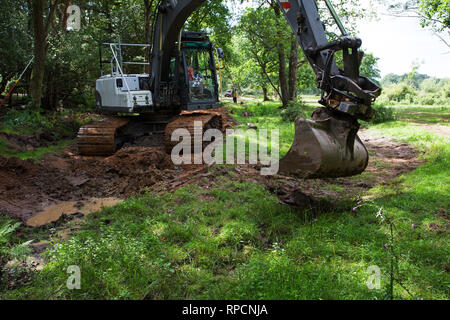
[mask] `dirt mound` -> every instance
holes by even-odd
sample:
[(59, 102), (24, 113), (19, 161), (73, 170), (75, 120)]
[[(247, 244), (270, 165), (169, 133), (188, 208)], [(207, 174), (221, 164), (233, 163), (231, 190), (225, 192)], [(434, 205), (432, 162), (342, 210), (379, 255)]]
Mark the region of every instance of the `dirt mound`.
[[(382, 184), (401, 174), (414, 169), (421, 164), (414, 149), (407, 145), (395, 142), (385, 137), (370, 136), (367, 131), (361, 131), (360, 136), (368, 148), (370, 155), (369, 165), (365, 173), (359, 176), (335, 179), (304, 180), (280, 176), (262, 177), (257, 167), (246, 165), (231, 168), (215, 167), (212, 171), (205, 165), (187, 165), (180, 167), (173, 166), (170, 156), (165, 151), (161, 140), (163, 136), (141, 136), (135, 145), (126, 145), (110, 157), (82, 157), (77, 154), (76, 144), (67, 147), (62, 155), (48, 155), (38, 164), (30, 160), (21, 160), (17, 158), (4, 158), (0, 156), (0, 213), (26, 221), (37, 214), (64, 201), (78, 202), (94, 198), (112, 198), (124, 199), (134, 194), (142, 194), (148, 189), (159, 192), (169, 192), (187, 184), (196, 183), (200, 186), (215, 187), (218, 180), (215, 176), (228, 175), (230, 170), (237, 172), (237, 179), (263, 184), (279, 198), (280, 202), (305, 209), (339, 205), (341, 199), (349, 199), (359, 196), (366, 190), (378, 184)], [(237, 123), (228, 115), (226, 109), (223, 107), (215, 110), (222, 118), (223, 130)]]
[[(114, 197), (123, 199), (135, 194), (143, 194), (148, 188), (160, 190), (175, 184), (180, 185), (186, 181), (186, 177), (195, 176), (196, 168), (184, 167), (174, 167), (169, 155), (164, 150), (164, 136), (160, 134), (151, 134), (136, 139), (125, 145), (111, 157), (82, 157), (78, 155), (76, 143), (67, 147), (62, 155), (48, 155), (38, 163), (29, 160), (25, 161), (15, 158), (0, 158), (0, 213), (26, 221), (38, 213), (63, 202), (82, 201), (93, 197), (102, 198)], [(24, 151), (47, 145), (57, 140), (52, 133), (43, 133), (38, 135), (25, 135), (1, 134), (0, 138), (4, 139), (13, 148)], [(235, 123), (227, 114), (226, 108), (216, 109), (215, 113), (224, 119), (223, 124), (224, 129)]]
[(0, 139), (4, 140), (9, 147), (13, 149), (17, 150), (21, 152), (30, 151), (40, 147), (46, 147), (50, 145), (55, 143), (57, 139), (53, 133), (49, 132), (41, 132), (43, 133), (32, 135), (21, 135), (10, 133), (0, 133)]
[(39, 208), (40, 204), (47, 204), (50, 202), (48, 197), (40, 193), (37, 189), (35, 178), (39, 175), (40, 168), (34, 164), (32, 160), (21, 160), (17, 158), (4, 158), (0, 156), (0, 213), (5, 214), (23, 219), (27, 217), (30, 213)]
[(126, 197), (135, 193), (139, 194), (145, 191), (145, 187), (149, 187), (160, 181), (173, 179), (174, 171), (170, 158), (161, 147), (130, 147), (121, 149), (114, 155), (100, 160), (96, 159), (88, 159), (81, 161), (75, 161), (72, 167), (77, 174), (76, 176), (70, 177), (72, 185), (81, 189), (83, 193), (98, 197), (105, 196)]
[(215, 110), (215, 111), (219, 113), (222, 117), (222, 129), (223, 131), (234, 126), (238, 125), (238, 124), (229, 114), (226, 108), (227, 107), (221, 107)]
[(121, 149), (113, 156), (106, 158), (97, 158), (93, 157), (81, 158), (66, 152), (66, 156), (49, 156), (45, 158), (38, 164), (30, 160), (21, 160), (17, 158), (0, 158), (0, 212), (7, 215), (25, 220), (46, 208), (62, 201), (76, 201), (93, 197), (110, 197), (125, 198), (133, 194), (139, 194), (156, 183), (173, 179), (177, 171), (172, 165), (170, 158), (161, 147), (131, 147)]
[(35, 168), (34, 162), (31, 160), (22, 160), (18, 158), (13, 157), (9, 158), (7, 158), (0, 156), (0, 166), (1, 170), (9, 173), (16, 174), (24, 174), (31, 171)]

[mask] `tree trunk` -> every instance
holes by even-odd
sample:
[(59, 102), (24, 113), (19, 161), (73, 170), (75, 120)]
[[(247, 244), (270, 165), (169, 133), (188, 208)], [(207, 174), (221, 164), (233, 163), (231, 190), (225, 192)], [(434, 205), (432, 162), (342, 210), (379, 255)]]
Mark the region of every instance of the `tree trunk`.
[(266, 102), (264, 101), (269, 101), (267, 89), (268, 88), (264, 85), (263, 87), (262, 85), (263, 97), (263, 101)]
[(295, 100), (297, 96), (297, 83), (298, 65), (299, 55), (298, 48), (299, 50), (299, 45), (295, 36), (293, 34), (291, 37), (291, 50), (289, 60), (289, 100)]
[[(47, 0), (32, 0), (32, 6), (31, 19), (33, 27), (34, 37), (34, 60), (32, 72), (30, 80), (30, 92), (36, 109), (40, 109), (43, 91), (43, 82), (45, 70), (46, 54), (47, 54), (48, 44), (46, 39), (51, 25), (54, 18), (58, 1), (52, 0), (48, 4)], [(44, 7), (49, 7), (46, 19), (44, 17)]]
[(68, 23), (68, 19), (70, 15), (71, 14), (67, 12), (68, 7), (71, 5), (71, 0), (65, 0), (65, 4), (63, 8), (61, 9), (60, 14), (60, 21), (61, 29), (63, 30), (67, 30)]
[(282, 41), (280, 40), (283, 38), (282, 29), (280, 22), (281, 14), (279, 6), (277, 4), (272, 8), (274, 8), (277, 21), (277, 27), (278, 39), (280, 39), (277, 44), (277, 49), (279, 64), (279, 80), (282, 105), (283, 108), (287, 107), (289, 100), (289, 92), (287, 80), (286, 61), (286, 57)]
[[(152, 33), (151, 26), (151, 16), (152, 10), (153, 0), (144, 0), (144, 12), (145, 18), (144, 16), (145, 24), (145, 41), (147, 44), (151, 44), (151, 31)], [(151, 51), (150, 47), (146, 47), (145, 52), (145, 60), (148, 64), (150, 61), (150, 57)], [(145, 68), (145, 72), (150, 75), (150, 65), (146, 65)]]
[(44, 21), (44, 6), (46, 1), (42, 0), (33, 0), (32, 5), (32, 20), (34, 35), (34, 55), (35, 57), (30, 82), (30, 92), (36, 109), (41, 108), (42, 91), (45, 68), (46, 44), (46, 35)]

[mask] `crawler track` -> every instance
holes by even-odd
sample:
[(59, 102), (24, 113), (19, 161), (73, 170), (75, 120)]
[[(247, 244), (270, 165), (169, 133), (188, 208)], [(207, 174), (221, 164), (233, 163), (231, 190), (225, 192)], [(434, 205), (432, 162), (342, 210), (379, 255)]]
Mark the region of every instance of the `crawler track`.
[(114, 154), (118, 147), (119, 129), (125, 126), (130, 122), (130, 118), (122, 117), (109, 117), (98, 122), (80, 127), (77, 138), (78, 151), (81, 155), (94, 156), (101, 156)]
[[(174, 119), (166, 126), (165, 133), (165, 149), (167, 153), (170, 153), (173, 148), (178, 142), (171, 140), (172, 134), (176, 129), (182, 128), (188, 130), (191, 136), (194, 137), (194, 133), (195, 127), (196, 122), (201, 122), (202, 136), (205, 131), (209, 129), (215, 129), (222, 130), (222, 116), (220, 113), (212, 111), (199, 110), (197, 111), (183, 111), (179, 116)], [(191, 140), (193, 143), (194, 139)]]
[(187, 129), (193, 138), (194, 134), (194, 129), (196, 122), (201, 122), (203, 131), (214, 128), (222, 131), (222, 116), (219, 112), (202, 110), (196, 111), (184, 111), (169, 122), (170, 116), (167, 117), (165, 121), (159, 119), (157, 125), (147, 118), (125, 117), (108, 117), (98, 122), (84, 126), (79, 129), (77, 142), (79, 154), (85, 156), (106, 156), (114, 154), (122, 145), (139, 137), (164, 130), (164, 146), (167, 153), (171, 153), (172, 148), (179, 142), (170, 140), (174, 130), (181, 128)]

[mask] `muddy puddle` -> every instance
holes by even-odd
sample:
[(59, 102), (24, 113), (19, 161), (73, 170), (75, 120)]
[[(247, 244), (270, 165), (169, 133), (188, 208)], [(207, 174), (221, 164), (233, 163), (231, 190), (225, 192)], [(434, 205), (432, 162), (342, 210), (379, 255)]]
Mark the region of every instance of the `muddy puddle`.
[(45, 225), (54, 222), (58, 220), (64, 215), (79, 215), (84, 216), (89, 214), (100, 210), (104, 207), (108, 207), (113, 206), (121, 202), (122, 200), (115, 198), (92, 198), (86, 201), (71, 201), (63, 202), (49, 207), (43, 211), (42, 211), (25, 221), (25, 224), (32, 227), (37, 227)]

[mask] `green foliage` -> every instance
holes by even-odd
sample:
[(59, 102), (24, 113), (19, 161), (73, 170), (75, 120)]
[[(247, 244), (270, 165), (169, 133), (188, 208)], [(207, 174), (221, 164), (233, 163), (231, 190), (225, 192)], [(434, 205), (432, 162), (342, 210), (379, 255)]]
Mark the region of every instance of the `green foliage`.
[(25, 132), (34, 132), (38, 131), (51, 130), (55, 127), (56, 121), (42, 115), (40, 111), (33, 108), (28, 107), (23, 110), (19, 109), (10, 109), (7, 114), (3, 117), (2, 126), (4, 128), (21, 129)]
[[(250, 70), (247, 73), (253, 81), (241, 84), (252, 85), (253, 88), (272, 87), (278, 83), (278, 70), (279, 62), (276, 49), (279, 42), (281, 40), (286, 48), (290, 47), (289, 39), (290, 35), (290, 30), (286, 23), (278, 20), (272, 8), (263, 6), (256, 9), (247, 8), (242, 16), (236, 29), (239, 36), (238, 41), (234, 47), (238, 60), (235, 61), (235, 68), (237, 72), (233, 72), (233, 81), (239, 81), (240, 70), (240, 64), (248, 65)], [(279, 23), (282, 27), (279, 31)], [(235, 75), (239, 76), (235, 80)], [(281, 33), (282, 37), (278, 37)]]
[(0, 119), (0, 131), (21, 134), (38, 134), (44, 132), (50, 132), (54, 135), (56, 139), (63, 138), (74, 137), (80, 126), (94, 120), (98, 120), (98, 117), (86, 113), (86, 110), (81, 109), (77, 111), (70, 109), (62, 109), (52, 112), (40, 110), (36, 110), (29, 105), (28, 105), (21, 109), (9, 109), (7, 113), (2, 117)]
[(412, 73), (399, 76), (391, 74), (386, 76), (382, 81), (383, 91), (379, 101), (385, 104), (398, 104), (396, 103), (407, 104), (436, 105), (450, 105), (450, 79), (447, 78), (443, 79), (432, 78), (412, 72)]
[(48, 138), (45, 139), (48, 143), (29, 151), (19, 150), (13, 148), (8, 144), (4, 140), (0, 139), (0, 155), (7, 157), (17, 157), (23, 159), (31, 159), (38, 160), (44, 155), (50, 153), (57, 153), (72, 142), (81, 126), (87, 123), (98, 119), (98, 117), (92, 116), (79, 111), (76, 112), (70, 109), (63, 109), (56, 112), (49, 112), (45, 113), (34, 109), (27, 105), (24, 109), (10, 109), (4, 116), (0, 118), (0, 132), (23, 135), (33, 135), (38, 137), (42, 134)]
[(440, 39), (448, 46), (449, 44), (448, 40), (449, 38), (448, 28), (450, 27), (450, 0), (394, 0), (388, 2), (387, 7), (397, 15), (412, 16), (418, 18), (422, 27), (428, 27), (437, 34)]
[(372, 118), (371, 123), (375, 124), (393, 121), (397, 118), (396, 117), (394, 113), (394, 109), (390, 107), (388, 107), (382, 104), (376, 104), (372, 106), (375, 111), (375, 115), (373, 119)]
[(431, 25), (435, 27), (438, 31), (444, 31), (445, 29), (450, 27), (450, 0), (420, 0), (418, 8), (422, 14), (421, 19), (422, 26), (427, 26)]
[(360, 74), (369, 78), (373, 80), (379, 80), (381, 76), (381, 73), (377, 65), (379, 58), (375, 57), (374, 55), (370, 53), (366, 53), (363, 58), (360, 68)]
[(290, 101), (287, 107), (281, 111), (281, 117), (284, 121), (289, 122), (293, 122), (298, 117), (306, 117), (308, 116), (306, 112), (306, 107), (305, 103), (300, 99), (302, 98), (299, 98), (295, 101)]
[(414, 103), (417, 93), (415, 89), (410, 85), (406, 82), (402, 82), (397, 84), (392, 84), (391, 86), (384, 88), (384, 93), (383, 93), (387, 98), (389, 102), (395, 102)]
[(227, 61), (230, 54), (230, 45), (232, 34), (230, 31), (230, 22), (231, 14), (227, 5), (224, 0), (209, 0), (193, 13), (186, 23), (184, 29), (191, 31), (208, 31), (210, 37), (216, 48), (221, 47), (224, 51), (224, 60)]
[(22, 151), (14, 149), (10, 147), (0, 138), (0, 154), (4, 157), (16, 157), (23, 160), (30, 159), (34, 159), (32, 160), (39, 161), (44, 155), (51, 154), (55, 154), (59, 153), (66, 147), (74, 142), (74, 140), (61, 140), (54, 144), (44, 147), (39, 147), (34, 149), (30, 151)]
[(27, 25), (28, 20), (27, 13), (27, 2), (23, 0), (0, 0), (0, 5), (3, 9), (0, 13), (0, 95), (3, 94), (6, 85), (9, 81), (17, 79), (19, 75), (32, 55), (30, 49), (31, 45), (30, 41), (29, 32)]
[(20, 227), (21, 223), (0, 217), (0, 276), (3, 266), (9, 259), (14, 258), (20, 258), (26, 254), (30, 253), (30, 248), (28, 247), (31, 241), (24, 242), (19, 244), (13, 244), (13, 236), (15, 231)]

